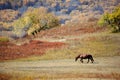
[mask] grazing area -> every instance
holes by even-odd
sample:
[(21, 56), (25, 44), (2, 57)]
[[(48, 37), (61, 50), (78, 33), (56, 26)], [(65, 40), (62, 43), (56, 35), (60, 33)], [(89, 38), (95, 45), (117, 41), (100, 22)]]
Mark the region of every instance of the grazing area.
[(92, 80), (119, 80), (120, 78), (120, 65), (119, 60), (120, 62), (120, 58), (119, 56), (116, 56), (112, 57), (100, 57), (94, 58), (94, 63), (87, 63), (86, 59), (83, 64), (79, 61), (75, 62), (75, 60), (74, 59), (70, 59), (54, 60), (50, 60), (32, 61), (12, 61), (8, 62), (0, 63), (0, 72), (3, 72), (1, 73), (0, 74), (0, 79), (3, 80)]
[[(0, 46), (1, 52), (2, 52), (7, 55), (2, 55), (5, 57), (1, 57), (0, 68), (0, 79), (3, 80), (79, 80), (101, 80), (99, 79), (108, 80), (119, 80), (120, 76), (120, 45), (120, 38), (119, 33), (109, 33), (109, 32), (106, 28), (97, 29), (93, 32), (88, 32), (90, 31), (84, 32), (86, 28), (82, 29), (82, 31), (79, 27), (75, 27), (76, 31), (80, 29), (79, 35), (74, 29), (73, 35), (69, 35), (68, 33), (65, 32), (59, 33), (60, 29), (62, 30), (60, 31), (67, 29), (62, 29), (64, 27), (60, 27), (58, 31), (56, 28), (42, 32), (40, 33), (44, 33), (45, 37), (38, 37), (42, 35), (43, 34), (36, 36), (36, 39), (32, 40), (31, 41), (32, 36), (28, 36), (27, 38), (20, 39), (16, 41), (1, 43), (2, 46)], [(79, 54), (88, 54), (88, 53), (92, 55), (94, 59), (94, 63), (87, 63), (87, 60), (84, 60), (84, 63), (81, 63), (79, 58), (76, 63), (75, 61), (75, 57)], [(58, 32), (58, 35), (57, 33), (51, 36), (47, 35), (53, 31)], [(21, 53), (17, 54), (15, 53), (22, 51)], [(59, 38), (54, 36), (59, 35)], [(68, 28), (72, 30), (73, 27)], [(92, 26), (90, 29), (94, 29)], [(7, 49), (4, 52), (3, 49)], [(14, 43), (14, 44), (11, 43), (15, 42)], [(14, 52), (13, 54), (11, 53)]]
[(120, 80), (120, 0), (0, 0), (0, 80)]
[[(83, 29), (83, 32), (80, 27), (74, 27), (74, 26), (69, 28), (69, 30), (74, 34), (69, 35), (69, 34), (65, 32), (59, 33), (59, 31), (63, 31), (66, 29), (67, 32), (67, 28), (65, 28), (62, 30), (61, 28), (57, 31), (58, 30), (54, 30), (56, 32), (58, 32), (58, 35), (57, 33), (52, 35), (52, 36), (47, 35), (48, 32), (48, 34), (52, 32), (53, 30), (48, 31), (47, 32), (46, 34), (44, 31), (45, 36), (40, 40), (44, 40), (52, 42), (55, 42), (53, 41), (58, 42), (56, 41), (60, 42), (63, 42), (67, 44), (69, 46), (67, 46), (63, 48), (48, 50), (45, 54), (40, 57), (35, 57), (34, 55), (34, 58), (39, 60), (40, 59), (64, 59), (68, 58), (66, 59), (71, 59), (78, 55), (79, 54), (90, 54), (96, 57), (103, 56), (103, 57), (106, 56), (119, 56), (120, 54), (120, 33), (111, 33), (104, 28), (98, 29), (97, 29), (93, 32), (89, 32), (89, 29), (88, 32), (84, 32), (85, 29), (86, 31), (86, 28)], [(81, 29), (80, 30), (79, 35), (78, 32), (74, 30), (74, 31), (72, 31), (73, 29), (70, 28), (74, 28), (77, 30)], [(95, 29), (92, 27), (90, 27), (90, 29)], [(46, 40), (46, 37), (48, 37), (50, 38)], [(53, 37), (57, 35), (59, 37)], [(27, 59), (32, 59), (31, 57)], [(66, 34), (65, 36), (63, 35)]]

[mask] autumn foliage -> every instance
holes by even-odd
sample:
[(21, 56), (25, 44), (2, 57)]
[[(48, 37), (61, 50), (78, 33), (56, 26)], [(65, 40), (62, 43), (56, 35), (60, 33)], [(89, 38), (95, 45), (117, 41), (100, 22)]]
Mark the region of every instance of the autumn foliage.
[(26, 12), (27, 13), (24, 13), (22, 17), (21, 17), (17, 20), (15, 20), (13, 24), (14, 28), (14, 30), (15, 34), (19, 37), (24, 37), (22, 36), (26, 34), (31, 35), (29, 34), (36, 32), (34, 31), (39, 32), (42, 30), (51, 28), (55, 27), (59, 25), (59, 21), (56, 16), (51, 13), (48, 13), (46, 8), (42, 7), (38, 8), (34, 8), (30, 7)]
[(120, 32), (120, 6), (116, 7), (112, 13), (105, 13), (101, 19), (100, 19), (99, 23), (104, 24), (110, 25), (114, 30), (112, 31), (115, 32)]

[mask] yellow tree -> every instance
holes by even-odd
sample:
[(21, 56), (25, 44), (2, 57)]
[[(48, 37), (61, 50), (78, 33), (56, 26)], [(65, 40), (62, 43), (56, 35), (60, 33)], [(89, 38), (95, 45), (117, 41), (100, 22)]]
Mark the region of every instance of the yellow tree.
[(100, 24), (106, 24), (111, 26), (114, 30), (112, 31), (116, 32), (120, 32), (120, 6), (117, 6), (112, 13), (105, 13), (99, 21)]
[[(42, 30), (51, 28), (55, 27), (59, 25), (59, 21), (57, 17), (51, 13), (48, 13), (46, 8), (42, 7), (38, 8), (34, 8), (30, 7), (22, 16), (22, 17), (15, 21), (14, 22), (14, 26), (13, 24), (14, 28), (14, 32), (17, 32), (15, 33), (20, 32), (23, 30), (26, 30), (28, 34), (28, 35), (33, 34), (33, 36), (35, 32), (36, 33)], [(17, 29), (20, 28), (19, 30)]]

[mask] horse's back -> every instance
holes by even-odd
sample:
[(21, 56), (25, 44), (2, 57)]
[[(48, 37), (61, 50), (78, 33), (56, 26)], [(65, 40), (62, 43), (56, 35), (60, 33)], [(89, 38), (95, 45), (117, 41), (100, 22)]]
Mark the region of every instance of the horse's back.
[(80, 57), (83, 57), (90, 56), (90, 54), (80, 54)]

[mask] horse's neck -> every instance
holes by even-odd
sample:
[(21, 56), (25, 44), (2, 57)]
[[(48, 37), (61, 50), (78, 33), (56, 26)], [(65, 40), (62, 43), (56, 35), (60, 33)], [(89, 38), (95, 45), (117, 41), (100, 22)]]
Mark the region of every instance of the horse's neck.
[(80, 59), (80, 55), (79, 54), (76, 58), (77, 61), (79, 57)]
[(76, 58), (78, 58), (76, 59), (80, 58), (80, 56), (79, 54)]

